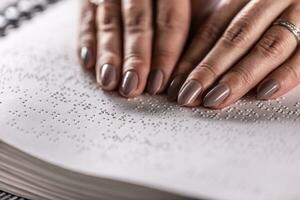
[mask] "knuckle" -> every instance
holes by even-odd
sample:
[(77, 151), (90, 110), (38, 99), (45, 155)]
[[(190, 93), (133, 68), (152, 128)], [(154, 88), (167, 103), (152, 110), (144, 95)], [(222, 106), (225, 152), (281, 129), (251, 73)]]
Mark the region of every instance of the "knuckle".
[(126, 64), (137, 65), (141, 65), (141, 66), (145, 64), (145, 59), (140, 55), (136, 53), (132, 53), (127, 55), (124, 57), (124, 63)]
[(96, 5), (95, 7), (93, 3), (92, 5), (89, 1), (84, 1), (81, 8), (81, 16), (83, 16), (87, 14), (88, 13), (90, 13), (95, 14), (96, 10)]
[(87, 43), (91, 44), (95, 43), (95, 39), (94, 35), (88, 33), (86, 34), (81, 35), (80, 40), (81, 43), (86, 44)]
[(92, 27), (88, 24), (84, 24), (80, 26), (79, 30), (81, 35), (90, 35), (91, 32), (93, 32)]
[(244, 68), (238, 67), (240, 68), (235, 68), (231, 70), (228, 74), (228, 77), (230, 77), (236, 80), (238, 80), (242, 81), (243, 84), (248, 85), (252, 85), (254, 81), (254, 79), (253, 75), (250, 71), (245, 68)]
[(204, 64), (200, 64), (198, 69), (200, 70), (198, 71), (202, 71), (203, 70), (209, 73), (210, 74), (212, 79), (216, 79), (219, 75), (217, 74), (219, 74), (217, 70), (210, 64), (206, 63), (202, 63)]
[(86, 10), (86, 11), (82, 13), (81, 19), (83, 24), (90, 23), (93, 21), (95, 16), (94, 11), (90, 10)]
[(104, 3), (101, 8), (99, 8), (97, 15), (97, 19), (98, 29), (101, 31), (113, 31), (119, 27), (120, 23), (119, 24), (120, 18), (120, 9), (113, 3)]
[(166, 31), (182, 31), (187, 25), (183, 19), (177, 16), (179, 15), (172, 9), (170, 9), (158, 15), (156, 22), (158, 29)]
[(79, 30), (80, 28), (80, 33), (84, 33), (83, 34), (94, 31), (95, 29), (95, 17), (94, 15), (90, 13), (86, 13), (86, 14), (82, 16), (80, 27)]
[(244, 17), (232, 23), (229, 27), (225, 32), (222, 37), (223, 42), (232, 47), (237, 47), (244, 48), (248, 44), (251, 37), (250, 36), (253, 29), (253, 25), (248, 17)]
[(285, 72), (283, 73), (287, 72), (285, 73), (288, 74), (289, 77), (296, 82), (300, 82), (300, 74), (295, 68), (290, 65), (287, 65), (285, 66), (281, 69)]
[(117, 52), (109, 51), (99, 51), (98, 55), (97, 56), (98, 63), (104, 64), (107, 63), (113, 64), (115, 66), (120, 66), (121, 64), (121, 60), (119, 54)]
[(141, 9), (136, 5), (132, 5), (127, 8), (126, 9), (125, 13), (124, 22), (125, 30), (129, 32), (142, 32), (149, 29), (151, 26), (151, 21), (148, 16), (146, 12), (142, 9)]
[(100, 34), (99, 32), (100, 35), (102, 31), (102, 33), (105, 32), (117, 32), (115, 31), (119, 30), (118, 26), (112, 24), (110, 25), (104, 25), (99, 27)]
[(123, 64), (123, 69), (134, 69), (138, 71), (142, 74), (146, 74), (149, 70), (150, 67), (150, 63), (141, 55), (137, 53), (131, 53), (124, 57)]
[(255, 50), (263, 55), (268, 57), (272, 57), (277, 56), (282, 54), (285, 48), (285, 43), (286, 43), (283, 37), (281, 37), (281, 35), (274, 32), (268, 32), (270, 33), (266, 33), (264, 37), (260, 40), (255, 48)]
[(176, 57), (176, 52), (172, 51), (173, 50), (163, 49), (159, 49), (158, 51), (154, 52), (154, 57), (161, 57), (168, 58), (172, 58)]
[(221, 32), (219, 25), (219, 23), (214, 21), (210, 21), (210, 22), (204, 24), (202, 28), (201, 27), (197, 33), (196, 33), (195, 37), (196, 37), (200, 40), (206, 40), (204, 41), (211, 40), (215, 40), (220, 36)]

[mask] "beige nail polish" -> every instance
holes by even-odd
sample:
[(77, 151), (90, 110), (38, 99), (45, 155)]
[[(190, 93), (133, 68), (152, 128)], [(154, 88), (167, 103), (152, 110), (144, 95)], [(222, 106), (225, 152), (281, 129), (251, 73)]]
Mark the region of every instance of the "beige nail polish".
[(197, 98), (201, 93), (202, 91), (202, 86), (198, 81), (194, 80), (190, 80), (186, 83), (185, 83), (179, 93), (178, 100), (179, 105), (186, 106), (192, 104)]
[(277, 80), (271, 79), (270, 80), (263, 82), (258, 88), (257, 94), (257, 98), (262, 100), (266, 100), (272, 97), (280, 88), (279, 82)]
[(157, 69), (151, 71), (148, 80), (147, 87), (147, 91), (150, 95), (154, 95), (158, 93), (161, 88), (163, 84), (164, 79), (164, 75), (162, 71)]
[(113, 87), (116, 83), (117, 76), (116, 69), (115, 67), (109, 64), (105, 64), (100, 68), (99, 72), (99, 76), (98, 81), (100, 84), (101, 85), (105, 87)]
[(168, 96), (168, 100), (171, 101), (175, 101), (177, 100), (180, 89), (181, 88), (183, 84), (186, 79), (186, 75), (182, 74), (181, 75), (177, 75), (172, 81), (169, 86), (167, 94)]
[(220, 84), (216, 86), (205, 96), (205, 97), (203, 101), (204, 106), (210, 108), (218, 105), (224, 101), (230, 94), (230, 89), (228, 85), (226, 84)]
[(129, 96), (130, 95), (137, 89), (138, 85), (138, 76), (136, 72), (132, 71), (127, 71), (124, 76), (122, 82), (122, 84), (120, 90), (121, 94), (125, 96)]

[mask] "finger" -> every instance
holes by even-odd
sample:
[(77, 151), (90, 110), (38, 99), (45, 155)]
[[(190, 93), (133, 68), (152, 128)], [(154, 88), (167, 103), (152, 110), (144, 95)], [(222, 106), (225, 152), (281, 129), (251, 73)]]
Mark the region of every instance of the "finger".
[(152, 47), (152, 8), (150, 0), (123, 0), (122, 3), (123, 16), (124, 34), (124, 53), (123, 74), (123, 78), (122, 83), (120, 87), (120, 94), (126, 97), (134, 97), (140, 95), (144, 90), (149, 72), (150, 68), (150, 64)]
[(220, 37), (230, 22), (240, 9), (245, 6), (248, 0), (231, 0), (227, 1), (222, 1), (215, 10), (196, 32), (193, 36), (193, 38), (187, 50), (182, 57), (179, 62), (175, 70), (172, 75), (173, 79), (168, 89), (168, 99), (172, 101), (177, 100), (178, 93), (182, 85), (185, 80), (184, 77), (195, 67), (196, 67), (209, 51)]
[(98, 44), (98, 55), (96, 69), (96, 73), (97, 81), (104, 90), (114, 90), (118, 86), (121, 74), (122, 49), (121, 36), (121, 4), (120, 0), (105, 0), (99, 4), (97, 12)]
[[(223, 76), (218, 85), (208, 93), (204, 100), (204, 106), (219, 109), (227, 106), (238, 100), (258, 84), (265, 77), (289, 58), (295, 50), (297, 46), (297, 41), (293, 33), (285, 27), (281, 26), (273, 25), (246, 57), (227, 73)], [(299, 9), (292, 8), (286, 11), (286, 13), (281, 18), (287, 21), (295, 22), (295, 24), (300, 25)]]
[(198, 22), (200, 22), (206, 17), (207, 17), (220, 1), (218, 0), (209, 0), (211, 1), (203, 0), (190, 0), (191, 4), (191, 15), (193, 19), (192, 23), (194, 23), (194, 25), (199, 25)]
[(203, 0), (190, 0), (191, 8), (191, 21), (189, 34), (187, 43), (188, 41), (189, 43), (192, 37), (198, 29), (198, 28), (203, 22), (207, 20), (207, 19), (220, 2), (220, 0), (209, 0), (211, 1)]
[(257, 91), (257, 98), (263, 100), (274, 99), (279, 97), (287, 93), (300, 84), (300, 47), (296, 52), (293, 57), (292, 57), (285, 63), (280, 67), (272, 73), (258, 86)]
[(168, 1), (157, 1), (156, 22), (154, 47), (152, 59), (152, 66), (150, 74), (148, 79), (147, 92), (152, 95), (159, 93), (163, 91), (178, 60), (184, 46), (188, 33), (189, 26), (190, 22), (190, 1), (174, 0), (170, 0)]
[[(215, 46), (198, 66), (194, 69), (181, 89), (179, 93), (178, 101), (180, 105), (189, 106), (199, 105), (201, 102), (201, 96), (205, 90), (211, 86), (218, 78), (244, 56), (266, 30), (273, 22), (290, 4), (292, 0), (283, 1), (263, 0), (254, 0), (249, 2), (233, 20), (225, 32)], [(197, 82), (197, 87), (193, 88), (193, 82)]]
[(80, 62), (82, 66), (89, 69), (94, 67), (95, 66), (96, 58), (96, 25), (95, 21), (96, 17), (96, 5), (92, 3), (88, 0), (84, 0), (82, 4), (81, 10), (80, 27), (79, 32), (78, 55)]

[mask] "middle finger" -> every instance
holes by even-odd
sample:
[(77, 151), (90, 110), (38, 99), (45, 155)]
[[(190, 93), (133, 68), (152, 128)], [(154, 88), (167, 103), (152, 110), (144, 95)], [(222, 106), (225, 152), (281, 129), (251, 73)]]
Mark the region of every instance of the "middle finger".
[(125, 97), (134, 97), (140, 95), (144, 90), (146, 83), (147, 77), (149, 73), (152, 47), (152, 5), (151, 0), (123, 0), (122, 3), (123, 20), (124, 30), (124, 52), (123, 75), (123, 79), (119, 90), (121, 95)]

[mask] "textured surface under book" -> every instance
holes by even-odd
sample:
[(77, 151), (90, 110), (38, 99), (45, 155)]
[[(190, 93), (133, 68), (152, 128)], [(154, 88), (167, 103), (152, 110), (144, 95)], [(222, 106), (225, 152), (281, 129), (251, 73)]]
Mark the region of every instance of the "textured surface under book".
[(0, 190), (0, 200), (27, 200), (27, 199), (14, 195)]
[(0, 50), (2, 57), (0, 61), (0, 138), (5, 141), (33, 155), (61, 166), (97, 176), (136, 183), (194, 197), (208, 196), (219, 199), (299, 199), (300, 171), (300, 111), (299, 88), (283, 98), (268, 102), (262, 102), (247, 98), (228, 108), (221, 111), (212, 111), (201, 108), (189, 109), (181, 108), (174, 104), (168, 103), (164, 97), (151, 97), (145, 96), (130, 100), (121, 99), (116, 93), (107, 94), (97, 88), (93, 75), (82, 70), (76, 61), (76, 44), (78, 3), (74, 0), (70, 0), (56, 6), (40, 18), (1, 41)]

